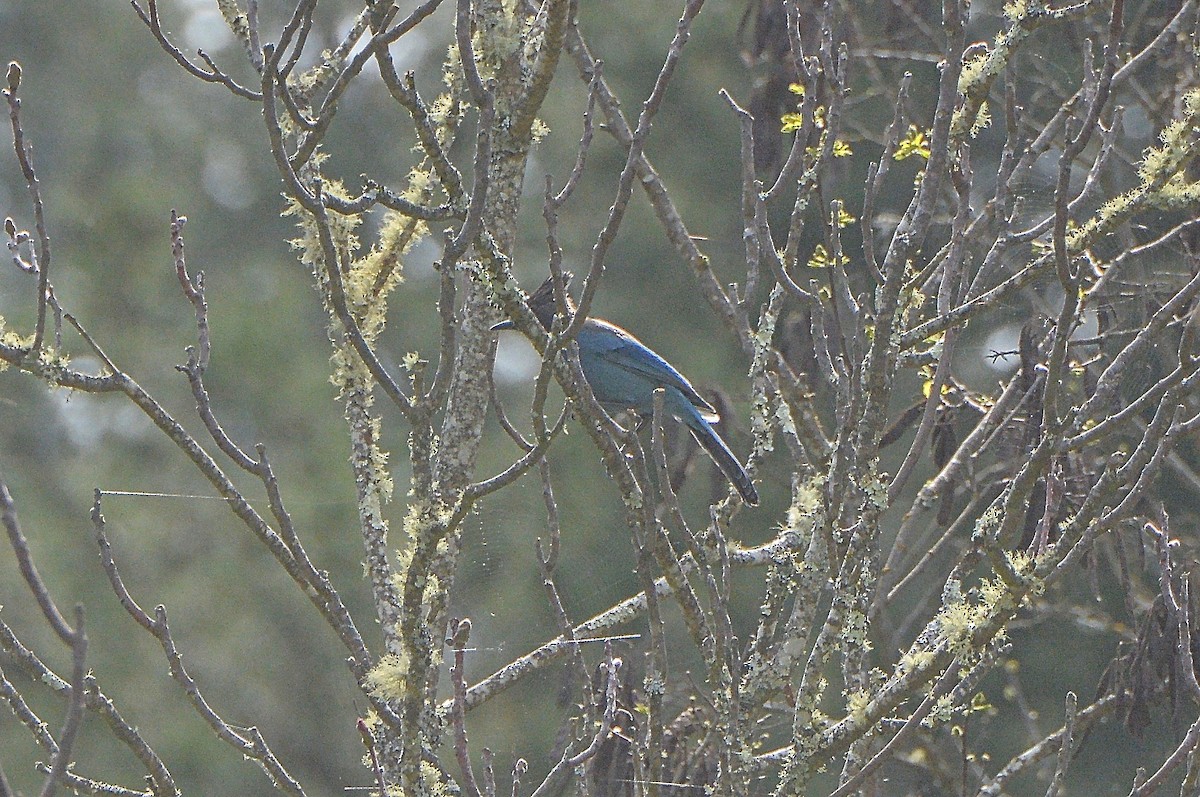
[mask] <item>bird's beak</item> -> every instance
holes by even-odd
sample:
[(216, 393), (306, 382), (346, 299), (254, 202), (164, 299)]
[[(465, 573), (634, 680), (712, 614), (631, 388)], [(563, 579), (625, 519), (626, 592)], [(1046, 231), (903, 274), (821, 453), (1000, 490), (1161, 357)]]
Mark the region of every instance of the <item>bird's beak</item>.
[(494, 325), (489, 329), (492, 331), (498, 331), (514, 329), (515, 327), (511, 320), (506, 320)]

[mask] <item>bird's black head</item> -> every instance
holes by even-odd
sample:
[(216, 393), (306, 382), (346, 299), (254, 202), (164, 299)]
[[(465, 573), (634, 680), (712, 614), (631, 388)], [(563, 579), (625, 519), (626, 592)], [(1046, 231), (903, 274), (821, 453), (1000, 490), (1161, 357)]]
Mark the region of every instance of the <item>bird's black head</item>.
[[(556, 314), (557, 308), (554, 292), (554, 277), (550, 276), (530, 295), (528, 302), (531, 310), (537, 318), (540, 324), (546, 331), (550, 331)], [(562, 272), (564, 291), (568, 289), (573, 275), (569, 272)], [(492, 328), (500, 330), (513, 328), (512, 321), (504, 321)], [(566, 296), (568, 309), (573, 312), (574, 305), (568, 292)]]

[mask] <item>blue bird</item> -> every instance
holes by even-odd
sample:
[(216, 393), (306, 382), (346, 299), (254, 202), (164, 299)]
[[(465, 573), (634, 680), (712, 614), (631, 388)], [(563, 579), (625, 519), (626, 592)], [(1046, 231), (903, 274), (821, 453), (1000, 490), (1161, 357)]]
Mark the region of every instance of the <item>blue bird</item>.
[[(663, 410), (683, 423), (748, 505), (757, 505), (760, 498), (748, 474), (711, 424), (720, 418), (714, 408), (702, 398), (684, 376), (659, 355), (621, 327), (601, 319), (587, 318), (576, 337), (582, 371), (597, 401), (611, 415), (628, 410), (645, 419), (653, 415), (654, 391), (664, 388)], [(556, 312), (552, 277), (542, 284), (529, 298), (529, 305), (542, 327), (550, 331)], [(510, 320), (492, 327), (497, 330), (514, 328)], [(570, 274), (564, 274), (564, 285), (570, 278)]]

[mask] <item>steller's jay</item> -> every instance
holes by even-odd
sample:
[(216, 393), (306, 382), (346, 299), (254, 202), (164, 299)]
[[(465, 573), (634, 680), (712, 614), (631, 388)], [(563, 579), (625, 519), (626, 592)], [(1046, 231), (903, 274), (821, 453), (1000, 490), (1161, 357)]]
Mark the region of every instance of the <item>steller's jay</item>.
[[(748, 505), (758, 505), (758, 494), (747, 473), (711, 424), (720, 418), (713, 407), (699, 395), (686, 378), (660, 356), (616, 324), (588, 317), (576, 337), (582, 371), (597, 401), (610, 414), (628, 410), (643, 418), (653, 415), (655, 389), (664, 388), (663, 409), (685, 425)], [(529, 297), (529, 305), (543, 328), (550, 331), (556, 312), (553, 278), (549, 278)], [(497, 330), (514, 328), (510, 320), (492, 327)], [(571, 276), (564, 273), (564, 285)], [(575, 311), (568, 296), (569, 310)]]

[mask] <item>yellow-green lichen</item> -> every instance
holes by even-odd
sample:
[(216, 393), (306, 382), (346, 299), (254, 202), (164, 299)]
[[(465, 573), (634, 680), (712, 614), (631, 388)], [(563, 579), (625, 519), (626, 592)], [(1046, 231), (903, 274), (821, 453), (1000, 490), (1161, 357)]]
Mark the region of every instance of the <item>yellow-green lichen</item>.
[(871, 697), (870, 693), (864, 690), (857, 690), (847, 695), (846, 704), (847, 717), (856, 725), (861, 726), (867, 723), (867, 710), (871, 702)]
[(408, 669), (407, 657), (397, 654), (389, 654), (382, 657), (364, 678), (364, 685), (371, 694), (377, 698), (384, 701), (399, 699), (404, 695)]

